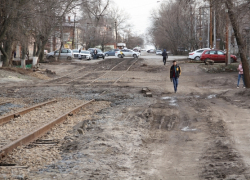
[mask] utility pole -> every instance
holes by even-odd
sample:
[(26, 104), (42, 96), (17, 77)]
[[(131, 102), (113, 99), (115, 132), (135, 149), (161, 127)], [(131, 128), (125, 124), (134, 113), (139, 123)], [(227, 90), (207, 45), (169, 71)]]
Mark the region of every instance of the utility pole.
[(75, 49), (75, 20), (76, 14), (74, 14), (74, 23), (73, 34), (72, 45), (72, 49)]
[(117, 22), (115, 20), (115, 29), (116, 39), (116, 43), (115, 47), (117, 48), (117, 42), (118, 37), (117, 33), (118, 35), (117, 30)]
[[(229, 48), (228, 50), (229, 45), (228, 41), (229, 37), (228, 39), (229, 35), (229, 21), (227, 13), (226, 16), (226, 47), (225, 45), (226, 51), (226, 56), (225, 65), (226, 65), (230, 64), (228, 63), (229, 55)], [(228, 11), (227, 9), (226, 12)]]
[(201, 12), (201, 7), (199, 8), (200, 18), (200, 30), (199, 34), (200, 38), (199, 37), (200, 42), (200, 48), (202, 48), (202, 39), (200, 39), (202, 37), (201, 33), (202, 35), (202, 25)]
[(205, 46), (205, 42), (204, 44), (205, 40), (204, 42), (205, 38), (205, 12), (203, 7), (203, 12), (202, 21), (203, 31), (202, 40), (203, 38), (202, 43), (202, 48), (206, 47)]
[(210, 48), (210, 18), (209, 20), (210, 14), (210, 10), (208, 10), (208, 22), (207, 20), (208, 24), (208, 29), (207, 42), (207, 48)]
[(217, 40), (216, 37), (217, 39), (216, 34), (216, 10), (214, 6), (214, 46), (213, 44), (214, 48), (215, 50), (216, 48), (216, 44)]
[(212, 0), (210, 0), (210, 47), (212, 50), (212, 46), (213, 42), (211, 41), (213, 41), (212, 37), (213, 33), (213, 22), (212, 9)]
[[(231, 64), (231, 36), (232, 32), (231, 27), (229, 22), (228, 24), (228, 45), (227, 50), (228, 48), (228, 60), (227, 58), (228, 64)], [(229, 17), (228, 20), (229, 21)]]

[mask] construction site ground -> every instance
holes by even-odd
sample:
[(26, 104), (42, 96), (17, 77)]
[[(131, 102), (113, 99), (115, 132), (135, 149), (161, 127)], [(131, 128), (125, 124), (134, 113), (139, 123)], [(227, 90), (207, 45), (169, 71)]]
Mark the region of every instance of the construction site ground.
[[(0, 69), (0, 102), (11, 102), (0, 106), (0, 116), (2, 116), (39, 103), (54, 99), (58, 100), (57, 104), (47, 106), (14, 121), (25, 121), (34, 117), (44, 119), (40, 112), (46, 113), (46, 119), (53, 118), (70, 108), (83, 102), (95, 99), (95, 102), (71, 117), (64, 123), (46, 134), (43, 138), (57, 141), (56, 145), (49, 145), (39, 146), (27, 145), (14, 151), (1, 163), (5, 164), (12, 163), (22, 168), (17, 168), (9, 166), (0, 166), (0, 179), (94, 179), (145, 179), (152, 180), (165, 179), (169, 180), (232, 179), (241, 180), (250, 179), (250, 137), (249, 133), (250, 125), (250, 89), (236, 88), (237, 82), (237, 72), (207, 73), (201, 64), (179, 61), (182, 71), (179, 81), (178, 93), (174, 93), (173, 85), (169, 76), (171, 63), (170, 58), (165, 67), (160, 57), (151, 58), (152, 55), (142, 57), (138, 59), (130, 58), (108, 58), (96, 61), (67, 61), (41, 64), (38, 71), (19, 72), (12, 69)], [(147, 97), (141, 90), (147, 86), (153, 97)], [(14, 131), (8, 130), (6, 125), (4, 131), (10, 133), (8, 137), (16, 136)], [(56, 73), (46, 73), (46, 69)]]

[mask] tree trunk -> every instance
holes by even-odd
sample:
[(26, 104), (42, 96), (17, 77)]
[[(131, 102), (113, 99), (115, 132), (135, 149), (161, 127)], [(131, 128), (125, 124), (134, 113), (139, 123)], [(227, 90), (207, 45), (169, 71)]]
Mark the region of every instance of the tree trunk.
[(61, 45), (59, 50), (58, 61), (59, 59), (61, 54), (61, 50), (63, 46), (63, 42), (61, 40)]
[(250, 88), (250, 82), (249, 69), (249, 65), (246, 58), (246, 53), (245, 49), (244, 42), (238, 28), (235, 14), (233, 10), (234, 7), (233, 4), (232, 0), (228, 0), (226, 1), (225, 2), (226, 6), (228, 9), (228, 14), (233, 28), (237, 43), (237, 44), (239, 48), (239, 52), (242, 63), (244, 74), (244, 78), (246, 87), (249, 88)]
[(33, 47), (34, 48), (33, 51), (33, 56), (36, 56), (36, 46), (37, 48), (36, 43), (35, 41)]
[(4, 44), (4, 48), (0, 47), (0, 49), (3, 55), (2, 58), (3, 63), (3, 67), (8, 67), (9, 65), (10, 60), (9, 62), (12, 52), (12, 42), (8, 41), (7, 40)]

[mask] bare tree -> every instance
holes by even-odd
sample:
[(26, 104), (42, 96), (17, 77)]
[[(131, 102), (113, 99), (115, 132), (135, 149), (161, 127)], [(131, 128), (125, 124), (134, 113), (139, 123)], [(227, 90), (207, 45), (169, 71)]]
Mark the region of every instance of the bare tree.
[(83, 9), (82, 16), (83, 17), (82, 22), (81, 20), (82, 25), (86, 27), (84, 33), (83, 37), (87, 38), (86, 39), (86, 47), (87, 49), (91, 47), (93, 47), (100, 44), (101, 39), (100, 38), (102, 30), (102, 29), (104, 26), (105, 16), (107, 15), (106, 13), (110, 4), (110, 0), (90, 0), (83, 3), (82, 4)]
[[(244, 72), (244, 76), (245, 84), (247, 88), (250, 88), (250, 82), (249, 69), (249, 65), (246, 58), (246, 52), (244, 43), (237, 24), (237, 19), (234, 11), (233, 8), (234, 7), (233, 2), (232, 0), (226, 0), (225, 2), (226, 6), (228, 9), (228, 13), (234, 32), (234, 34), (236, 38), (239, 49), (239, 53), (241, 58), (242, 63)], [(249, 4), (249, 1), (248, 2)]]

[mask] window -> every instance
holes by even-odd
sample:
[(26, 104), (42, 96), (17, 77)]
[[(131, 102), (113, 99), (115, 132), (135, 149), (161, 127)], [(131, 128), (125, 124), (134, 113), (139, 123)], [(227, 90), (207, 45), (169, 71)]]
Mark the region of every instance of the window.
[(205, 54), (209, 54), (210, 51), (206, 51), (208, 52), (205, 52)]
[(201, 53), (205, 50), (200, 50), (198, 51), (197, 52), (197, 53)]
[(223, 55), (225, 54), (221, 51), (217, 51), (217, 54), (219, 55)]
[(56, 53), (60, 52), (58, 51), (58, 50), (54, 52)]
[(210, 51), (210, 54), (216, 54), (216, 51)]
[(88, 51), (83, 51), (80, 53), (89, 54), (91, 53)]
[(65, 49), (61, 50), (61, 53), (67, 53), (67, 51), (68, 50)]

